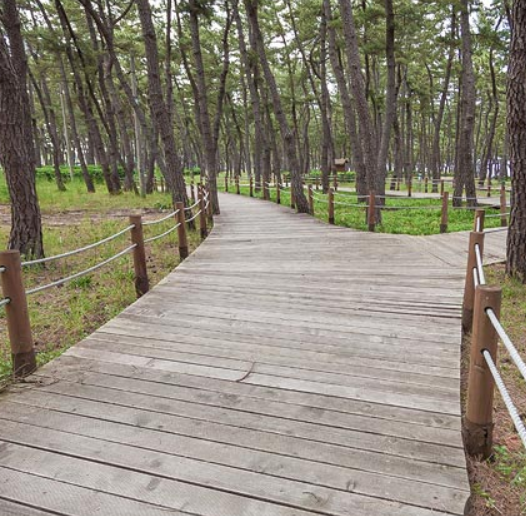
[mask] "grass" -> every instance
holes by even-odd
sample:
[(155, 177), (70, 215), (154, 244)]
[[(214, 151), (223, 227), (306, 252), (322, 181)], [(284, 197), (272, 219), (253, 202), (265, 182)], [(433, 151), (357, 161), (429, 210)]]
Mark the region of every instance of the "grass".
[[(386, 209), (382, 210), (382, 222), (376, 226), (376, 231), (384, 233), (418, 235), (428, 235), (440, 233), (441, 212), (441, 199), (421, 199), (404, 197), (386, 198)], [(339, 191), (335, 196), (335, 224), (342, 226), (366, 231), (368, 227), (366, 221), (366, 207), (359, 205), (356, 193)], [(451, 232), (469, 230), (473, 228), (474, 211), (467, 209), (453, 209), (450, 205), (448, 231)], [(315, 199), (314, 206), (315, 216), (321, 220), (328, 221), (328, 206), (327, 195), (323, 195), (320, 191), (315, 191)], [(485, 206), (486, 214), (494, 216), (486, 219), (486, 228), (499, 227), (500, 223), (499, 210)], [(282, 190), (281, 195), (281, 204), (290, 205), (290, 190)], [(249, 195), (249, 187), (242, 186), (239, 191), (243, 195)], [(271, 201), (275, 202), (276, 198), (275, 188), (270, 188)], [(224, 191), (224, 181), (218, 181), (218, 187), (220, 191)], [(262, 191), (254, 195), (262, 199)], [(235, 188), (231, 186), (228, 192), (234, 192)]]
[[(468, 458), (468, 466), (474, 494), (470, 511), (466, 516), (526, 516), (526, 453), (502, 399), (497, 392), (495, 399), (494, 414), (495, 427), (494, 432), (494, 454), (489, 460), (481, 462)], [(504, 264), (485, 267), (487, 283), (502, 286), (501, 322), (521, 356), (526, 357), (526, 290), (525, 285), (513, 278), (506, 276)], [(503, 345), (499, 343), (498, 362), (500, 373), (518, 410), (526, 406), (526, 384)], [(468, 356), (463, 359), (463, 379), (467, 380)], [(526, 414), (524, 409), (521, 414), (524, 421)], [(464, 352), (467, 356), (469, 344)]]
[[(28, 304), (38, 363), (42, 364), (54, 358), (119, 313), (136, 299), (134, 287), (132, 256), (128, 254), (91, 274), (77, 279), (60, 287), (50, 289), (28, 297)], [(128, 214), (142, 212), (145, 219), (155, 219), (161, 216), (160, 208), (167, 208), (171, 206), (169, 194), (154, 193), (143, 199), (132, 193), (110, 196), (101, 187), (96, 194), (88, 194), (81, 183), (69, 183), (67, 192), (58, 192), (53, 184), (46, 181), (38, 181), (38, 190), (43, 218), (45, 251), (48, 256), (80, 247), (112, 234), (128, 225)], [(24, 270), (24, 279), (26, 288), (42, 285), (84, 269), (113, 255), (131, 244), (127, 233), (113, 241), (84, 253), (46, 264), (29, 267)], [(150, 285), (154, 285), (179, 263), (177, 248), (177, 232), (173, 232), (166, 237), (147, 245), (147, 265)], [(0, 309), (0, 377), (8, 381), (11, 374), (10, 350), (5, 321), (5, 311)], [(9, 230), (7, 213), (10, 207), (3, 205), (0, 223), (0, 241), (6, 246)], [(154, 226), (145, 227), (145, 238), (161, 233), (173, 226), (173, 221), (169, 220)], [(190, 252), (200, 244), (200, 238), (197, 231), (188, 231)], [(0, 187), (0, 199), (5, 202), (5, 190)]]

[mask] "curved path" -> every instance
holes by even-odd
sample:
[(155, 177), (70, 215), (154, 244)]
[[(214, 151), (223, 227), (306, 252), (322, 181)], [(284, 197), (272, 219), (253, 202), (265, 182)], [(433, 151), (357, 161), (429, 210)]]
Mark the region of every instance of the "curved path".
[(459, 376), (460, 308), (465, 256), (428, 239), (363, 233), (330, 226), (268, 203), (232, 195), (221, 196), (222, 213), (210, 238), (187, 260), (154, 289), (112, 321), (0, 398), (0, 515), (150, 516), (163, 515), (237, 516), (413, 516), (462, 515), (469, 493), (460, 429)]

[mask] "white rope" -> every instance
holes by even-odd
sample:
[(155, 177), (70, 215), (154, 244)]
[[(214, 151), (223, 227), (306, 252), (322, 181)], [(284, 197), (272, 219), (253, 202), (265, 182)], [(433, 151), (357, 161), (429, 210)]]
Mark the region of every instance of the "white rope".
[(497, 232), (506, 231), (510, 228), (506, 227), (500, 227), (498, 228), (485, 229), (484, 232), (485, 233), (492, 233)]
[(472, 269), (472, 270), (474, 285), (475, 288), (479, 286), (480, 284), (478, 275), (478, 271), (476, 267)]
[(4, 266), (0, 266), (0, 273), (4, 273), (6, 271), (6, 267)]
[(33, 265), (47, 262), (58, 259), (67, 257), (84, 252), (88, 250), (99, 246), (103, 244), (111, 241), (117, 238), (135, 227), (133, 224), (110, 236), (99, 241), (77, 249), (64, 253), (45, 258), (30, 261), (22, 262), (21, 266), (29, 266)]
[(145, 239), (144, 242), (145, 244), (160, 239), (176, 230), (181, 224), (182, 223), (179, 223), (174, 226), (168, 230), (158, 235)]
[(336, 201), (334, 201), (334, 204), (339, 205), (352, 207), (367, 208), (368, 206), (368, 204), (356, 204), (344, 203)]
[(526, 380), (526, 365), (522, 358), (504, 329), (495, 313), (492, 308), (487, 308), (485, 311), (492, 324), (511, 357), (513, 361), (519, 370), (524, 379)]
[(205, 210), (208, 209), (210, 202), (208, 199), (207, 201), (204, 208)]
[(505, 213), (489, 214), (484, 217), (489, 218), (495, 218), (504, 216), (508, 216), (511, 214), (508, 212)]
[(188, 207), (184, 208), (185, 211), (189, 211), (193, 209), (195, 207), (200, 203), (200, 202), (199, 198), (194, 204)]
[(11, 299), (9, 298), (5, 298), (1, 300), (0, 301), (0, 307), (4, 306), (10, 303)]
[(475, 253), (477, 268), (478, 275), (480, 279), (480, 284), (485, 286), (486, 282), (483, 267), (483, 265), (481, 253), (479, 244), (475, 244)]
[(524, 446), (526, 449), (526, 428), (516, 408), (504, 383), (488, 350), (483, 350), (482, 352), (484, 357), (503, 400)]
[(202, 210), (199, 210), (194, 216), (186, 220), (186, 222), (190, 222), (192, 221), (200, 214)]
[(29, 295), (40, 292), (47, 289), (58, 286), (77, 278), (81, 277), (90, 273), (113, 261), (127, 253), (133, 249), (137, 246), (137, 244), (133, 244), (122, 251), (103, 261), (89, 268), (82, 271), (61, 279), (45, 285), (31, 289), (26, 291), (26, 295)]
[(179, 213), (179, 210), (175, 210), (175, 211), (159, 219), (143, 222), (142, 225), (145, 226), (155, 225), (165, 221), (173, 217), (178, 213)]

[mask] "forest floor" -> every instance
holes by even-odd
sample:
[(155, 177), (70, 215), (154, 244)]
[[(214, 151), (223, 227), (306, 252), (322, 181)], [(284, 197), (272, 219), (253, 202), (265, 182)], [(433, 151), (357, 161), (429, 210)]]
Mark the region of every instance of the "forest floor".
[[(495, 400), (494, 454), (489, 460), (482, 462), (468, 459), (468, 468), (474, 495), (472, 499), (473, 504), (466, 516), (526, 516), (526, 454), (501, 397), (497, 394)], [(518, 281), (505, 276), (504, 264), (486, 267), (487, 283), (502, 286), (503, 290), (501, 313), (501, 321), (508, 334), (522, 356), (526, 357), (526, 287)], [(505, 348), (499, 345), (499, 364), (500, 372), (514, 402), (517, 407), (526, 407), (526, 383), (511, 360)], [(462, 370), (464, 389), (467, 381), (469, 343), (466, 343)], [(524, 409), (521, 414), (523, 421), (526, 417)]]
[[(28, 303), (39, 365), (52, 359), (115, 316), (136, 299), (131, 255), (125, 255), (91, 274), (72, 281), (60, 287), (54, 288), (29, 296)], [(128, 225), (128, 214), (142, 213), (144, 220), (153, 220), (160, 217), (165, 209), (172, 207), (168, 194), (155, 193), (144, 199), (130, 192), (111, 197), (100, 188), (100, 192), (87, 194), (82, 183), (69, 183), (67, 192), (57, 192), (55, 184), (39, 181), (38, 191), (42, 214), (46, 257), (81, 247), (115, 233)], [(23, 272), (26, 289), (45, 284), (89, 267), (109, 257), (130, 245), (128, 233), (117, 239), (87, 252), (46, 264), (29, 267)], [(147, 266), (151, 287), (170, 272), (179, 262), (176, 231), (164, 238), (147, 245)], [(0, 385), (11, 378), (10, 352), (5, 321), (5, 312), (2, 308), (0, 312)], [(10, 206), (5, 189), (0, 188), (0, 241), (2, 248), (6, 248), (10, 224)], [(173, 225), (172, 219), (155, 226), (145, 228), (145, 238), (162, 233)], [(190, 252), (200, 244), (200, 238), (198, 232), (188, 231)]]

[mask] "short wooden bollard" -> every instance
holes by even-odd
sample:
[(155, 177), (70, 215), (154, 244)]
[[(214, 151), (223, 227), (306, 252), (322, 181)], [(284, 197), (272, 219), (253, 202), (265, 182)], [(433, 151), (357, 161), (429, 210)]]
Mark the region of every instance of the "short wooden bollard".
[(200, 230), (200, 235), (202, 239), (206, 238), (207, 234), (208, 234), (207, 229), (206, 214), (204, 194), (204, 189), (201, 185), (198, 190), (199, 198), (199, 206), (200, 214), (199, 212)]
[(485, 221), (485, 210), (483, 209), (476, 209), (475, 212), (474, 222), (474, 226), (473, 231), (478, 232), (482, 232), (484, 231)]
[(308, 194), (309, 204), (310, 214), (314, 216), (315, 212), (314, 211), (314, 197), (312, 185), (309, 185), (308, 188)]
[(407, 186), (408, 192), (408, 197), (412, 197), (412, 179), (409, 179)]
[(131, 242), (136, 245), (133, 250), (134, 272), (135, 276), (134, 280), (137, 297), (140, 297), (149, 291), (149, 281), (147, 273), (146, 256), (143, 233), (142, 219), (141, 215), (131, 215), (129, 218), (130, 223), (134, 226), (131, 230)]
[(240, 195), (240, 185), (239, 176), (236, 175), (235, 180), (235, 184), (236, 194), (239, 195)]
[(254, 177), (250, 176), (249, 181), (249, 193), (250, 197), (254, 197), (254, 185), (253, 178)]
[(9, 303), (5, 305), (7, 325), (10, 343), (14, 377), (24, 377), (36, 370), (36, 360), (34, 344), (31, 329), (26, 296), (23, 282), (20, 253), (14, 250), (8, 250), (0, 253), (0, 266), (6, 268), (0, 274), (4, 298), (9, 299)]
[(179, 224), (178, 228), (178, 242), (179, 256), (181, 261), (187, 258), (189, 253), (186, 226), (186, 220), (185, 216), (184, 203), (180, 202), (176, 202), (176, 210), (178, 210), (176, 216), (176, 220)]
[(427, 175), (424, 179), (424, 190), (427, 195), (428, 192), (428, 179)]
[(491, 185), (492, 184), (488, 183), (487, 188), (487, 196), (488, 198), (491, 197)]
[(505, 228), (508, 224), (507, 217), (507, 206), (506, 189), (504, 183), (502, 186), (501, 184), (500, 197), (500, 206), (501, 222), (501, 226)]
[(335, 224), (334, 202), (334, 192), (332, 188), (329, 188), (328, 195), (328, 220), (329, 224)]
[(467, 265), (463, 300), (462, 321), (462, 331), (466, 335), (472, 332), (474, 304), (475, 286), (473, 277), (474, 271), (477, 267), (475, 247), (478, 243), (480, 250), (481, 257), (483, 255), (484, 247), (484, 232), (470, 232)]
[(225, 192), (229, 193), (228, 192), (229, 190), (229, 186), (228, 175), (225, 175)]
[(492, 309), (498, 318), (500, 317), (501, 295), (501, 287), (481, 286), (476, 287), (474, 303), (473, 328), (471, 343), (467, 404), (464, 425), (464, 435), (467, 452), (473, 456), (480, 456), (484, 459), (488, 458), (492, 453), (493, 419), (494, 380), (482, 351), (488, 350), (495, 364), (497, 359), (498, 336), (486, 312), (487, 309)]
[[(212, 197), (211, 192), (209, 187), (204, 187), (204, 191), (205, 195), (208, 194), (208, 199), (205, 203), (205, 211), (210, 223), (213, 223), (213, 212)], [(208, 207), (206, 207), (207, 205), (208, 203)]]
[(315, 179), (315, 187), (317, 191), (319, 191), (320, 183), (319, 179), (317, 176)]
[(445, 192), (445, 184), (444, 180), (440, 180), (440, 192), (441, 196), (443, 196)]
[(281, 182), (276, 180), (276, 202), (277, 204), (281, 204)]
[(449, 192), (444, 192), (442, 198), (441, 218), (440, 229), (440, 233), (446, 233), (448, 229), (448, 212), (449, 196)]
[(375, 231), (376, 220), (376, 205), (375, 194), (374, 192), (370, 192), (369, 198), (368, 211), (368, 229), (371, 233)]

